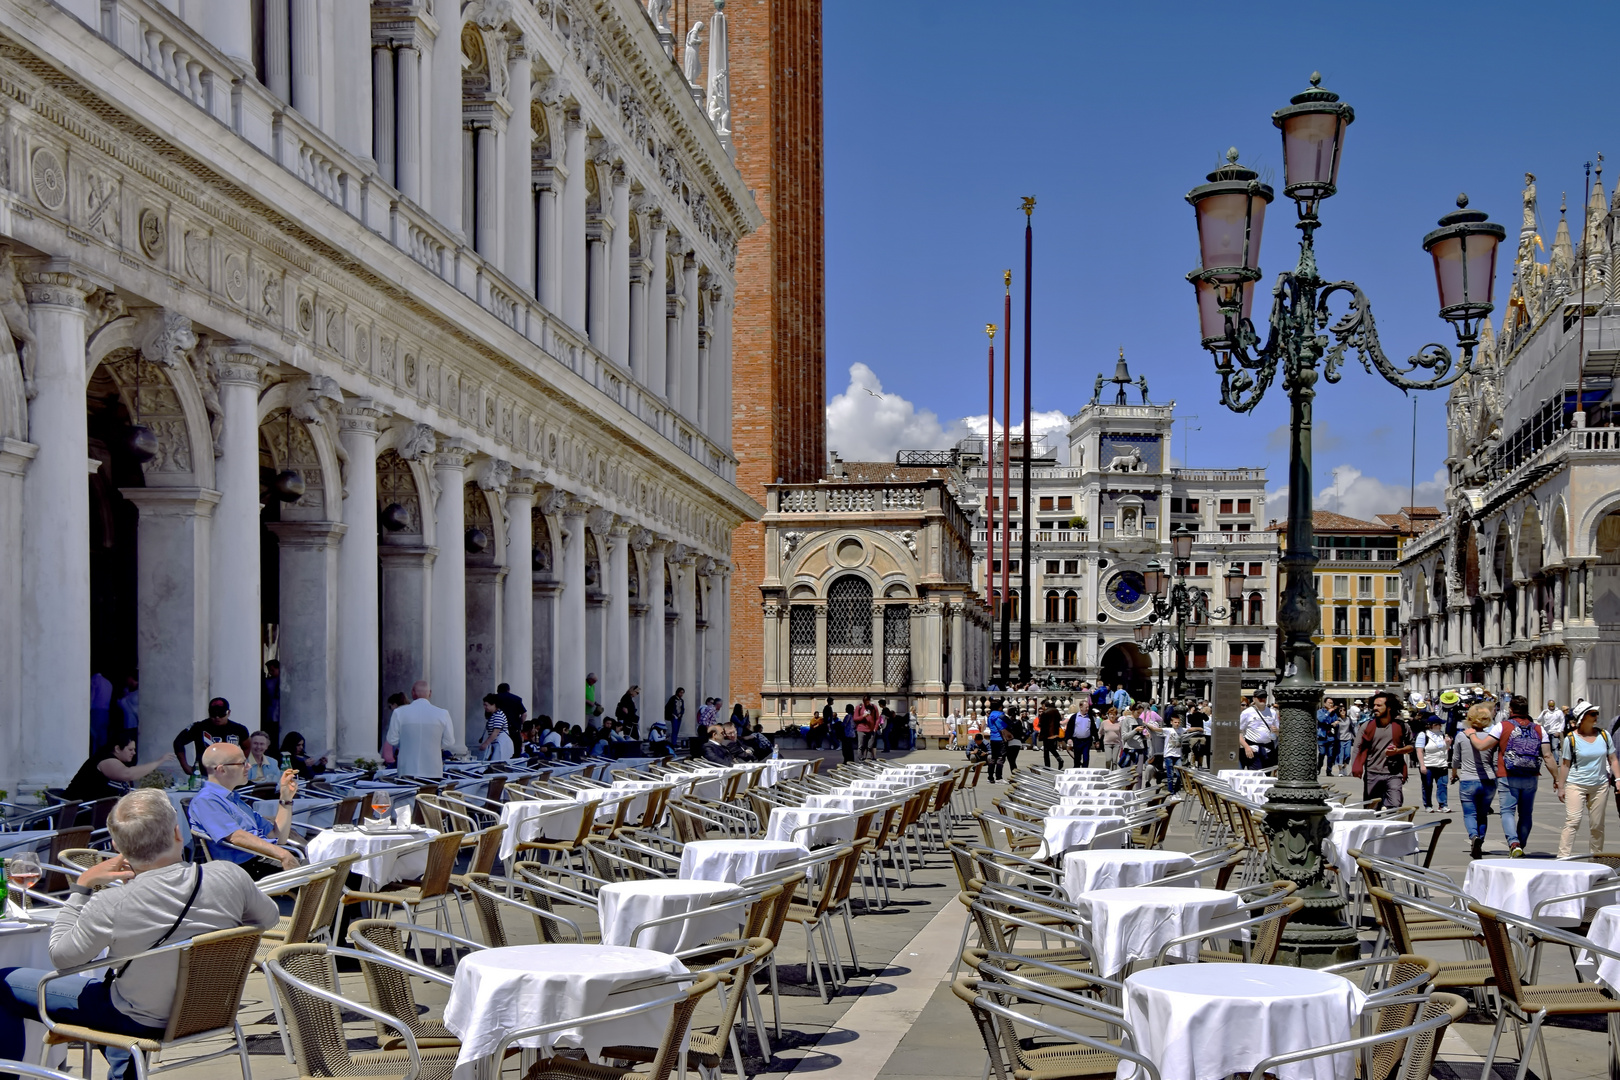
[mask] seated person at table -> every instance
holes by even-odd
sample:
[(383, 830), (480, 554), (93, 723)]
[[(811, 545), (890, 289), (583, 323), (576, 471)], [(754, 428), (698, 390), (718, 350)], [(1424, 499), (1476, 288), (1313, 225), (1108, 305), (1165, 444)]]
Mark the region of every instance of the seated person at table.
[(245, 784), (247, 768), (245, 753), (240, 747), (224, 744), (210, 747), (203, 755), (203, 764), (208, 773), (208, 781), (189, 804), (188, 815), (192, 828), (205, 836), (211, 858), (241, 864), (251, 876), (262, 877), (278, 871), (268, 862), (254, 858), (257, 854), (280, 863), (282, 868), (291, 869), (299, 863), (297, 853), (278, 845), (286, 840), (290, 830), (293, 800), (297, 791), (297, 770), (289, 769), (282, 773), (279, 784), (279, 805), (274, 823), (263, 818), (235, 789)]
[(130, 732), (115, 731), (109, 744), (90, 757), (73, 777), (66, 790), (67, 799), (85, 803), (125, 794), (130, 786), (175, 757), (172, 753), (166, 754), (156, 762), (134, 766), (137, 748), (136, 734)]
[[(228, 700), (217, 696), (208, 702), (208, 717), (184, 729), (174, 739), (172, 748), (177, 758), (182, 772), (189, 773), (200, 760), (204, 751), (211, 745), (226, 743), (245, 748), (249, 744), (250, 734), (245, 726), (230, 719), (230, 706)], [(187, 757), (188, 746), (193, 753)]]
[(704, 759), (714, 764), (729, 765), (734, 763), (741, 750), (733, 743), (733, 733), (726, 727), (707, 727), (700, 729), (702, 734), (701, 755)]
[(305, 738), (298, 732), (290, 731), (283, 739), (280, 750), (282, 757), (291, 759), (291, 767), (297, 770), (301, 778), (310, 779), (316, 774), (326, 770), (330, 754), (314, 759), (308, 755)]
[(261, 730), (253, 733), (249, 740), (247, 756), (248, 770), (247, 781), (250, 785), (273, 784), (278, 781), (281, 771), (279, 761), (268, 753), (273, 742), (267, 732)]
[[(140, 790), (123, 796), (108, 816), (108, 830), (117, 855), (80, 874), (64, 907), (57, 910), (49, 941), (49, 962), (60, 969), (91, 962), (106, 949), (112, 960), (210, 932), (248, 925), (266, 930), (278, 924), (278, 908), (235, 863), (184, 864), (184, 842), (173, 806), (162, 791)], [(148, 1039), (163, 1037), (176, 987), (178, 957), (170, 954), (130, 961), (116, 969), (121, 977), (108, 979), (104, 970), (68, 976), (50, 983), (47, 991), (52, 1021)], [(31, 968), (0, 968), (0, 1058), (22, 1059), (25, 1041), (24, 1019), (39, 1020), (37, 985), (48, 971)], [(131, 1057), (125, 1050), (105, 1049), (110, 1080), (122, 1080)], [(119, 881), (122, 887), (92, 890)]]
[(756, 724), (749, 735), (743, 741), (744, 749), (752, 760), (761, 761), (768, 759), (774, 750), (774, 744), (761, 725)]

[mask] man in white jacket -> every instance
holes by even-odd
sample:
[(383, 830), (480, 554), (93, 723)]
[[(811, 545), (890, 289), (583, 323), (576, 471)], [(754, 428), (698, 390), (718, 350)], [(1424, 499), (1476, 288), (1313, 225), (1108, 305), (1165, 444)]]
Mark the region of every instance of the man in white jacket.
[(418, 680), (412, 687), (412, 702), (393, 711), (386, 735), (383, 752), (385, 760), (392, 758), (402, 776), (439, 780), (443, 775), (443, 750), (459, 754), (463, 749), (448, 711), (433, 705), (430, 700), (431, 688), (427, 680)]

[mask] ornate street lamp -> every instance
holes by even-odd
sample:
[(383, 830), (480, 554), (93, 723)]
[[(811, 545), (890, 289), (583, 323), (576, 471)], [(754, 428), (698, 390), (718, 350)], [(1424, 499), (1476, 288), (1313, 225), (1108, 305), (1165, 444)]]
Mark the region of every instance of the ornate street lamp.
[[(1468, 208), (1465, 195), (1422, 242), (1434, 260), (1440, 317), (1452, 323), (1461, 356), (1431, 342), (1399, 366), (1383, 352), (1366, 297), (1352, 281), (1326, 281), (1318, 274), (1313, 241), (1320, 201), (1334, 194), (1345, 132), (1355, 114), (1312, 75), (1311, 86), (1272, 116), (1283, 137), (1284, 194), (1294, 201), (1301, 233), (1299, 262), (1275, 280), (1267, 338), (1263, 345), (1250, 318), (1264, 215), (1274, 193), (1230, 151), (1226, 163), (1187, 195), (1197, 218), (1202, 264), (1189, 278), (1195, 287), (1203, 346), (1213, 354), (1224, 406), (1242, 414), (1255, 409), (1280, 369), (1291, 406), (1286, 586), (1278, 611), (1285, 640), (1279, 666), (1294, 669), (1274, 687), (1281, 712), (1278, 780), (1268, 799), (1265, 826), (1270, 837), (1268, 871), (1274, 878), (1297, 882), (1306, 908), (1284, 931), (1284, 947), (1301, 966), (1321, 966), (1356, 956), (1356, 931), (1344, 923), (1338, 893), (1325, 882), (1320, 844), (1328, 832), (1324, 792), (1316, 778), (1316, 712), (1322, 691), (1314, 676), (1312, 637), (1319, 623), (1312, 521), (1311, 426), (1317, 378), (1338, 383), (1346, 353), (1353, 350), (1364, 367), (1404, 390), (1443, 388), (1471, 370), (1481, 321), (1491, 312), (1496, 250), (1506, 231)], [(1327, 300), (1340, 291), (1350, 296), (1347, 312), (1334, 320)], [(1228, 573), (1228, 598), (1242, 586)]]

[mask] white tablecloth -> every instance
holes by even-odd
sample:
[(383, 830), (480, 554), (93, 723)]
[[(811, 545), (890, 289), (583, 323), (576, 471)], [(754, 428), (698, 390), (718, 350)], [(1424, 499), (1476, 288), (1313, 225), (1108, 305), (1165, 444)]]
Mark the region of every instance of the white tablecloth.
[[(674, 984), (608, 997), (618, 985), (687, 971), (675, 957), (650, 950), (598, 945), (544, 944), (490, 949), (468, 955), (459, 963), (444, 1011), (444, 1024), (463, 1040), (455, 1071), (456, 1080), (469, 1080), (476, 1062), (492, 1053), (503, 1036), (509, 1031), (595, 1014), (648, 1001), (674, 992)], [(659, 1010), (624, 1019), (522, 1040), (519, 1045), (539, 1047), (583, 1047), (594, 1060), (604, 1045), (658, 1046), (669, 1023), (669, 1010)]]
[[(1594, 916), (1586, 935), (1594, 944), (1613, 951), (1620, 951), (1620, 904), (1612, 904), (1599, 909)], [(1612, 991), (1620, 992), (1620, 961), (1605, 957), (1597, 958), (1583, 950), (1581, 960), (1583, 965), (1589, 965), (1596, 959), (1596, 978)]]
[[(813, 847), (831, 844), (847, 844), (855, 839), (855, 819), (842, 810), (806, 808), (792, 808), (776, 807), (771, 811), (766, 834), (767, 839), (800, 843)], [(806, 826), (814, 827), (796, 832)]]
[[(1553, 897), (1588, 890), (1613, 877), (1613, 871), (1601, 864), (1576, 861), (1495, 858), (1476, 860), (1469, 865), (1462, 887), (1463, 892), (1483, 905), (1525, 917), (1533, 917), (1536, 904)], [(1613, 894), (1563, 902), (1545, 908), (1540, 917), (1566, 923), (1579, 923), (1585, 911), (1615, 903)]]
[(1368, 820), (1376, 819), (1379, 812), (1371, 808), (1359, 807), (1334, 806), (1328, 811), (1327, 818), (1330, 822)]
[(511, 863), (519, 842), (540, 840), (557, 841), (571, 841), (577, 836), (582, 823), (583, 805), (577, 801), (565, 799), (520, 800), (504, 803), (501, 813), (501, 823), (508, 826), (503, 834), (499, 853), (503, 862)]
[(953, 769), (950, 765), (942, 763), (903, 763), (896, 767), (902, 771), (925, 774), (925, 775), (941, 777), (948, 775)]
[(869, 791), (889, 793), (901, 793), (930, 782), (931, 778), (915, 775), (897, 775), (858, 779), (851, 782), (849, 788), (856, 791)]
[(1143, 885), (1192, 868), (1194, 861), (1191, 856), (1177, 852), (1155, 850), (1121, 849), (1117, 850), (1083, 850), (1067, 852), (1063, 857), (1064, 888), (1072, 903), (1081, 894), (1090, 890), (1111, 889)]
[(1067, 778), (1061, 777), (1056, 781), (1055, 788), (1060, 796), (1075, 796), (1095, 792), (1102, 792), (1114, 790), (1124, 790), (1110, 780), (1102, 779), (1078, 778)]
[[(48, 951), (51, 926), (46, 923), (30, 924), (14, 918), (0, 918), (0, 968), (18, 967), (54, 970)], [(37, 1064), (45, 1030), (44, 1025), (35, 1020), (25, 1020), (25, 1051), (21, 1060)], [(59, 1069), (66, 1060), (66, 1045), (52, 1048), (49, 1063)], [(19, 916), (21, 912), (14, 902), (0, 912), (0, 916)], [(37, 903), (32, 913), (35, 918), (48, 918)]]
[[(1140, 886), (1129, 888), (1094, 889), (1074, 895), (1075, 905), (1090, 912), (1097, 971), (1105, 977), (1115, 977), (1131, 960), (1152, 960), (1167, 941), (1207, 928), (1238, 910), (1238, 895), (1220, 890), (1179, 887)], [(1177, 946), (1174, 954), (1184, 959), (1196, 959), (1196, 942)]]
[(1351, 819), (1331, 822), (1331, 834), (1324, 843), (1324, 855), (1332, 865), (1337, 866), (1342, 879), (1347, 882), (1353, 882), (1359, 878), (1359, 868), (1350, 852), (1360, 850), (1387, 858), (1401, 858), (1418, 852), (1418, 838), (1407, 821), (1386, 819)]
[(630, 945), (659, 952), (672, 953), (700, 945), (745, 923), (747, 911), (740, 908), (649, 929), (632, 939), (636, 927), (651, 920), (684, 913), (724, 902), (743, 893), (738, 886), (724, 882), (697, 880), (659, 879), (616, 883), (602, 886), (598, 896), (602, 945)]
[(1117, 774), (1117, 770), (1101, 768), (1065, 768), (1058, 773), (1059, 778), (1084, 779), (1082, 778), (1104, 779)]
[(1061, 808), (1080, 808), (1091, 809), (1101, 807), (1121, 808), (1129, 805), (1134, 801), (1131, 793), (1123, 791), (1099, 790), (1060, 796), (1057, 806)]
[(820, 794), (807, 796), (802, 804), (803, 808), (835, 810), (844, 813), (855, 813), (885, 804), (889, 799), (876, 794)]
[(783, 779), (791, 779), (801, 777), (810, 765), (809, 760), (769, 759), (763, 763), (762, 777), (760, 782), (762, 786), (773, 786)]
[(354, 863), (350, 869), (373, 887), (393, 882), (420, 878), (427, 869), (428, 851), (426, 846), (396, 855), (394, 849), (440, 835), (430, 829), (413, 829), (408, 832), (392, 827), (389, 833), (376, 834), (360, 829), (339, 831), (334, 829), (324, 830), (308, 840), (307, 851), (310, 862), (318, 862), (358, 853), (374, 856)]
[[(1124, 816), (1095, 814), (1078, 815), (1049, 814), (1043, 822), (1044, 843), (1036, 858), (1043, 858), (1060, 853), (1072, 847), (1092, 848), (1098, 834), (1122, 828), (1126, 823)], [(1101, 840), (1102, 847), (1115, 848), (1124, 846), (1122, 832)]]
[(679, 875), (681, 879), (729, 882), (736, 882), (774, 870), (780, 865), (808, 858), (810, 852), (803, 843), (753, 839), (718, 839), (689, 842), (683, 846)]
[(0, 832), (0, 859), (28, 851), (41, 853), (41, 862), (48, 853), (51, 841), (54, 837), (54, 830), (20, 830), (9, 832)]
[[(1125, 1015), (1136, 1035), (1139, 1051), (1158, 1066), (1162, 1080), (1211, 1080), (1237, 1074), (1245, 1077), (1264, 1058), (1350, 1039), (1366, 996), (1348, 980), (1332, 974), (1286, 966), (1224, 964), (1178, 965), (1141, 971), (1126, 979)], [(1351, 1054), (1305, 1060), (1278, 1068), (1279, 1080), (1347, 1080), (1354, 1070)], [(1118, 1076), (1130, 1076), (1134, 1068), (1122, 1061)]]

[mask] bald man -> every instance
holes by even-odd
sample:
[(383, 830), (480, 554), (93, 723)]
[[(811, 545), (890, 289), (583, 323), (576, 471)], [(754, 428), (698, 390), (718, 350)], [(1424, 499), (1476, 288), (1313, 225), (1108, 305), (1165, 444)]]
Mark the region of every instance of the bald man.
[(250, 875), (260, 877), (276, 871), (271, 864), (254, 858), (257, 854), (280, 863), (282, 868), (290, 869), (298, 864), (298, 854), (280, 845), (286, 841), (290, 830), (293, 801), (297, 793), (298, 774), (296, 769), (283, 770), (279, 783), (279, 804), (274, 823), (264, 818), (234, 790), (246, 784), (248, 768), (245, 748), (221, 742), (205, 749), (201, 761), (208, 776), (207, 781), (186, 810), (192, 828), (206, 837), (211, 858), (240, 864)]
[(418, 680), (412, 687), (410, 704), (395, 709), (388, 726), (383, 750), (385, 759), (393, 760), (401, 776), (430, 779), (443, 778), (443, 751), (458, 752), (461, 748), (450, 713), (430, 702), (431, 688), (427, 680)]

